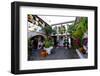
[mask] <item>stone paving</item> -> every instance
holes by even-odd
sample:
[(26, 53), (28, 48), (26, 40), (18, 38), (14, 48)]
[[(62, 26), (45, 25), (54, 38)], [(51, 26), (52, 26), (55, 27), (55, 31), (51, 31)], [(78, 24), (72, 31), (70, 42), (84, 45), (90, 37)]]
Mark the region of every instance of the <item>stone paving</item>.
[(52, 49), (52, 53), (47, 56), (48, 57), (42, 58), (41, 58), (39, 54), (40, 50), (35, 51), (33, 55), (34, 56), (31, 56), (29, 60), (50, 60), (63, 59), (79, 59), (79, 57), (75, 50), (76, 49), (67, 49), (63, 47), (59, 47), (59, 48)]

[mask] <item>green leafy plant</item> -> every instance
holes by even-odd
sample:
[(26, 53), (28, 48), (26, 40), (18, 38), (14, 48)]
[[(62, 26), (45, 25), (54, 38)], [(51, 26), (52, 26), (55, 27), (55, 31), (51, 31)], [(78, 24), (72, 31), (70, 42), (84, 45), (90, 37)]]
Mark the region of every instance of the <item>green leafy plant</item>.
[[(68, 32), (70, 32), (70, 33), (74, 39), (75, 40), (79, 39), (81, 44), (79, 45), (82, 45), (82, 41), (84, 34), (88, 29), (88, 18), (86, 17), (81, 17), (79, 18), (77, 19), (79, 20), (76, 20), (75, 24), (71, 26), (68, 28)], [(77, 45), (77, 47), (78, 47), (78, 46)]]
[(55, 26), (52, 30), (52, 34), (54, 35), (57, 34), (57, 27)]
[(59, 33), (62, 34), (66, 32), (66, 30), (65, 26), (60, 26), (59, 29)]
[(52, 31), (52, 27), (48, 25), (47, 26), (43, 28), (43, 30), (47, 36), (51, 35)]
[(52, 46), (53, 44), (52, 45), (52, 40), (50, 40), (47, 36), (45, 39), (45, 48), (48, 48)]

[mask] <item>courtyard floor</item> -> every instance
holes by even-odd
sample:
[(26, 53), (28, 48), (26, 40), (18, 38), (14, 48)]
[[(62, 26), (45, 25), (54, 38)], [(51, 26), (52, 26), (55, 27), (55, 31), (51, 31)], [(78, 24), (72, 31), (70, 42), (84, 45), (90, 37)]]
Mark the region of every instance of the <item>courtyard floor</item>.
[(41, 58), (39, 53), (40, 51), (41, 50), (36, 50), (32, 56), (31, 55), (29, 60), (50, 60), (63, 59), (79, 59), (80, 58), (75, 50), (76, 49), (67, 49), (63, 47), (59, 47), (51, 50), (53, 52), (46, 57), (42, 58)]

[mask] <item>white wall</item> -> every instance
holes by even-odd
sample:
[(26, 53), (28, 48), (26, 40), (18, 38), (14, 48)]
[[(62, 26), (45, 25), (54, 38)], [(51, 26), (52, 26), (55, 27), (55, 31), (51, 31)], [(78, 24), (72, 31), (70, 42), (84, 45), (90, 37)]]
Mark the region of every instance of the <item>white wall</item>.
[[(14, 1), (12, 0), (1, 0), (0, 5), (0, 37), (1, 35), (0, 40), (0, 76), (12, 76), (14, 75), (10, 73), (10, 59), (11, 47), (10, 49), (11, 45), (11, 38), (10, 40), (11, 33), (10, 35), (11, 26), (9, 25), (11, 25), (10, 21), (11, 23), (11, 14), (10, 16), (11, 12), (10, 13), (11, 9), (10, 3)], [(20, 0), (23, 1), (37, 2), (52, 3), (67, 4), (82, 5), (98, 6), (99, 7), (98, 11), (99, 9), (99, 14), (100, 12), (100, 0)], [(98, 76), (99, 76), (100, 72), (100, 68), (97, 70), (93, 70), (77, 71), (63, 72), (47, 73), (35, 74), (33, 75), (36, 76), (56, 76), (54, 75), (59, 76), (77, 76), (75, 75), (80, 76), (92, 76), (90, 75), (95, 76), (93, 75)], [(99, 62), (99, 68), (100, 66), (100, 51), (99, 51), (100, 49), (98, 49), (99, 57), (98, 55), (99, 60), (98, 58)], [(25, 76), (30, 76), (34, 74), (25, 74), (27, 75)], [(98, 20), (100, 20), (100, 14), (98, 16)], [(100, 34), (99, 36), (98, 40), (99, 38), (98, 42), (100, 42)], [(100, 21), (99, 24), (97, 25), (100, 25)], [(98, 27), (99, 29), (100, 27), (100, 26)], [(19, 0), (15, 0), (17, 1)], [(21, 76), (23, 76), (22, 74)], [(99, 31), (100, 33), (100, 30)]]

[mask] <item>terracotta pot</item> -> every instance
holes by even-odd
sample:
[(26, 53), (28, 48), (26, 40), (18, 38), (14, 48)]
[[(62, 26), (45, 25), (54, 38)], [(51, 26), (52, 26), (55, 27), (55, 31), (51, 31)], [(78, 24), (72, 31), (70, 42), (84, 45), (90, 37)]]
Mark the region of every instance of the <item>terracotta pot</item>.
[(40, 55), (42, 57), (47, 57), (48, 55), (49, 54), (45, 51), (47, 50), (41, 50)]
[(86, 53), (86, 51), (82, 46), (80, 49), (79, 47), (80, 52), (84, 53), (82, 54)]

